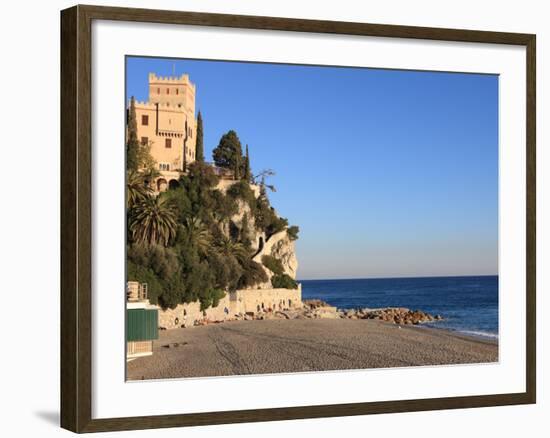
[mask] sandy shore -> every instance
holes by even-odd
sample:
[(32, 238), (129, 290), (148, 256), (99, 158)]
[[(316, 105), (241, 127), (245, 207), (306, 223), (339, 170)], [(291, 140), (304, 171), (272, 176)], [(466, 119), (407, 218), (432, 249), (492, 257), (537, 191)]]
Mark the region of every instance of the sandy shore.
[(237, 321), (192, 328), (161, 331), (159, 340), (155, 341), (153, 356), (138, 358), (128, 363), (128, 380), (212, 376), (351, 369), (470, 363), (498, 362), (498, 343), (459, 336), (443, 330), (413, 326), (402, 327), (377, 321), (340, 319), (334, 320), (309, 320)]

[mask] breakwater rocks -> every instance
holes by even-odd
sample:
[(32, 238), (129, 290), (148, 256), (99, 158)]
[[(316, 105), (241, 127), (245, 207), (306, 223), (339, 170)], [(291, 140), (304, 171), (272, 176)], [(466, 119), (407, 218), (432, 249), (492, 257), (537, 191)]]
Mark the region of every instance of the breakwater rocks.
[(416, 325), (421, 323), (438, 321), (443, 319), (441, 315), (436, 315), (434, 316), (420, 310), (412, 310), (405, 308), (385, 308), (383, 309), (369, 309), (347, 310), (344, 311), (344, 317), (352, 319), (372, 319), (401, 325), (412, 324)]
[(438, 321), (443, 319), (441, 315), (434, 315), (418, 310), (411, 310), (407, 308), (393, 308), (393, 307), (374, 309), (365, 308), (355, 309), (346, 309), (340, 310), (320, 300), (306, 300), (304, 303), (304, 316), (308, 318), (331, 318), (364, 319), (379, 320), (385, 322), (403, 325), (411, 324), (415, 325), (428, 322)]

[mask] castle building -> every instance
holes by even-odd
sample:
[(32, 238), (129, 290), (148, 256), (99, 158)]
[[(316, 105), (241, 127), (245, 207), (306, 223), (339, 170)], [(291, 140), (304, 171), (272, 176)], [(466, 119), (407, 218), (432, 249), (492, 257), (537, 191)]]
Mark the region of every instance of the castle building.
[(195, 116), (195, 101), (196, 87), (190, 80), (188, 75), (184, 74), (179, 77), (160, 77), (151, 72), (148, 77), (149, 93), (148, 102), (135, 102), (138, 139), (144, 144), (150, 144), (150, 152), (160, 173), (160, 177), (155, 180), (155, 189), (159, 192), (178, 184), (178, 180), (182, 172), (186, 170), (187, 165), (195, 161), (197, 120)]

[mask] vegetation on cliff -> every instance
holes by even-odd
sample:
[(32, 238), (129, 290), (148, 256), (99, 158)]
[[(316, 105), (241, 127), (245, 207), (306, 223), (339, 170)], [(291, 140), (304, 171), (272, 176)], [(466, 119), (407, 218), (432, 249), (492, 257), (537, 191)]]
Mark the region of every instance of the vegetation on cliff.
[[(213, 166), (199, 160), (187, 166), (187, 172), (180, 177), (178, 187), (159, 194), (154, 194), (150, 187), (151, 175), (146, 172), (136, 172), (135, 167), (143, 169), (147, 163), (148, 157), (144, 154), (136, 156), (137, 163), (132, 162), (132, 167), (128, 166), (127, 183), (127, 264), (128, 279), (147, 283), (151, 302), (173, 308), (178, 304), (200, 301), (202, 310), (216, 305), (226, 292), (254, 287), (269, 281), (268, 271), (253, 258), (258, 249), (255, 245), (258, 235), (265, 235), (265, 239), (288, 227), (288, 220), (279, 218), (270, 204), (264, 186), (257, 198), (250, 184), (251, 176), (248, 148), (245, 157), (236, 132), (230, 131), (223, 136), (213, 154), (217, 165), (232, 170), (236, 181), (225, 192), (218, 188), (220, 180)], [(271, 279), (281, 287), (295, 288), (297, 283), (280, 269)], [(239, 211), (243, 202), (249, 208), (243, 213)], [(240, 221), (231, 220), (241, 213)], [(133, 127), (129, 123), (129, 134)], [(134, 137), (129, 135), (129, 141)]]
[(287, 274), (286, 274), (281, 260), (271, 255), (264, 255), (261, 260), (263, 265), (275, 274), (271, 278), (271, 283), (274, 288), (296, 289), (298, 286), (297, 282), (291, 277)]

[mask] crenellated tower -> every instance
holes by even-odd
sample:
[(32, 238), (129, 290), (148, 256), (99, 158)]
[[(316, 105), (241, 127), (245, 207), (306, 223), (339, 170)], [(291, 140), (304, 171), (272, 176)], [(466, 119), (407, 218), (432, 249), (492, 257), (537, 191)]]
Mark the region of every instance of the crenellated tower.
[(164, 77), (158, 76), (154, 73), (149, 73), (148, 82), (149, 80), (149, 103), (156, 103), (183, 108), (187, 111), (194, 114), (195, 108), (195, 97), (196, 87), (190, 80), (188, 75), (184, 74), (179, 77)]
[(195, 99), (196, 87), (190, 80), (188, 75), (184, 74), (178, 77), (166, 77), (158, 76), (154, 73), (148, 73), (149, 98), (147, 102), (136, 102), (135, 107), (136, 111), (138, 138), (142, 144), (149, 144), (151, 154), (161, 175), (155, 182), (157, 191), (162, 191), (173, 184), (177, 184), (180, 174), (186, 171), (186, 167), (196, 159), (196, 135), (197, 121), (195, 117)]

